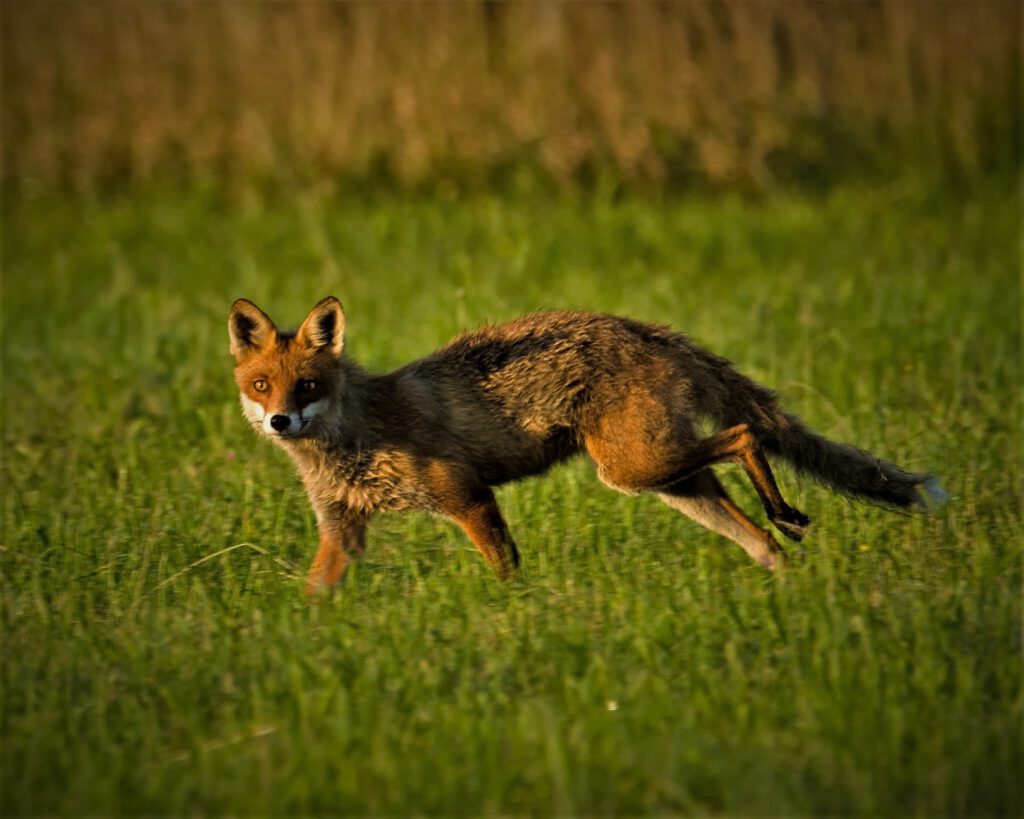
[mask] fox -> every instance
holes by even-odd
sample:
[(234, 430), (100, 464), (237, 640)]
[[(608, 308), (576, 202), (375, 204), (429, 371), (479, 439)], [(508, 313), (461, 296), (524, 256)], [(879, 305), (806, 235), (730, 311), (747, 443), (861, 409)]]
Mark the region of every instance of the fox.
[(547, 471), (555, 464), (585, 452), (605, 485), (628, 495), (652, 493), (670, 507), (743, 548), (755, 562), (772, 571), (783, 565), (786, 553), (771, 532), (754, 521), (731, 499), (714, 468), (736, 463), (752, 485), (769, 521), (786, 539), (801, 541), (811, 520), (783, 498), (768, 459), (776, 457), (824, 486), (848, 496), (897, 510), (926, 509), (947, 497), (934, 475), (909, 471), (849, 444), (828, 440), (782, 408), (775, 392), (740, 373), (728, 359), (713, 354), (672, 328), (605, 313), (563, 310), (541, 312), (463, 333), (432, 354), (385, 374), (371, 374), (345, 354), (346, 317), (340, 300), (330, 295), (317, 303), (296, 330), (279, 330), (269, 316), (247, 298), (234, 301), (227, 325), (243, 415), (253, 429), (287, 451), (294, 461), (316, 516), (319, 542), (304, 588), (311, 595), (336, 585), (351, 562), (365, 552), (367, 526), (375, 513), (421, 509), (455, 521), (500, 579), (510, 577), (520, 565), (520, 554), (495, 498), (496, 487)]

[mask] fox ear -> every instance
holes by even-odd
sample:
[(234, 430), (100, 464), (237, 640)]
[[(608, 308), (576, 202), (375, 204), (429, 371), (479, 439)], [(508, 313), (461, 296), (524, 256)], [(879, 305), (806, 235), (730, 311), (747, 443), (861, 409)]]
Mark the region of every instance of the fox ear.
[(330, 296), (320, 301), (307, 316), (298, 330), (296, 339), (315, 349), (325, 349), (335, 357), (340, 359), (344, 346), (345, 317), (342, 306), (337, 298)]
[(230, 341), (230, 352), (239, 362), (251, 353), (263, 346), (276, 335), (276, 327), (269, 317), (254, 304), (246, 299), (238, 299), (233, 303), (229, 316), (228, 325)]

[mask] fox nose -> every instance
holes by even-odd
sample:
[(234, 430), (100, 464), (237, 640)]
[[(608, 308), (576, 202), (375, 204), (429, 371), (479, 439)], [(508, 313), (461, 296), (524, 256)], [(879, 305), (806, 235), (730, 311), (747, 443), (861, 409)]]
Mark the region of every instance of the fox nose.
[(289, 416), (280, 414), (271, 416), (270, 423), (271, 427), (276, 431), (281, 432), (287, 430), (291, 422)]

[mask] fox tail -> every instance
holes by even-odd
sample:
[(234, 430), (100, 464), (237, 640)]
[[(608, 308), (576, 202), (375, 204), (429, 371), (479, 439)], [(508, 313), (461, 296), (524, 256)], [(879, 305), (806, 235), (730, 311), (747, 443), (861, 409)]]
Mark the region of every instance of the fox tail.
[(935, 476), (906, 470), (853, 445), (831, 441), (810, 429), (796, 416), (781, 411), (766, 424), (756, 421), (750, 426), (768, 455), (776, 455), (819, 482), (847, 495), (887, 507), (925, 509), (942, 503), (949, 497)]
[(725, 360), (708, 353), (710, 367), (717, 375), (721, 391), (710, 409), (712, 418), (724, 427), (746, 422), (766, 453), (781, 458), (797, 470), (824, 485), (849, 496), (887, 507), (901, 509), (926, 509), (947, 501), (948, 495), (934, 475), (906, 470), (853, 445), (831, 441), (808, 427), (795, 415), (783, 411), (774, 392), (739, 373)]

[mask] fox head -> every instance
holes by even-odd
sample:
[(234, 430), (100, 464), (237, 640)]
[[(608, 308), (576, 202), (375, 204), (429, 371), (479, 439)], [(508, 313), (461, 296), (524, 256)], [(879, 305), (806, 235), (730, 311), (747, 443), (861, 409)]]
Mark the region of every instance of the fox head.
[(324, 413), (340, 390), (339, 365), (343, 351), (345, 320), (342, 305), (335, 297), (326, 297), (315, 306), (296, 331), (279, 331), (269, 317), (253, 303), (245, 299), (237, 299), (232, 306), (228, 322), (230, 350), (236, 361), (234, 376), (239, 389), (243, 412), (251, 424), (269, 437), (277, 440), (310, 437), (315, 434)]

